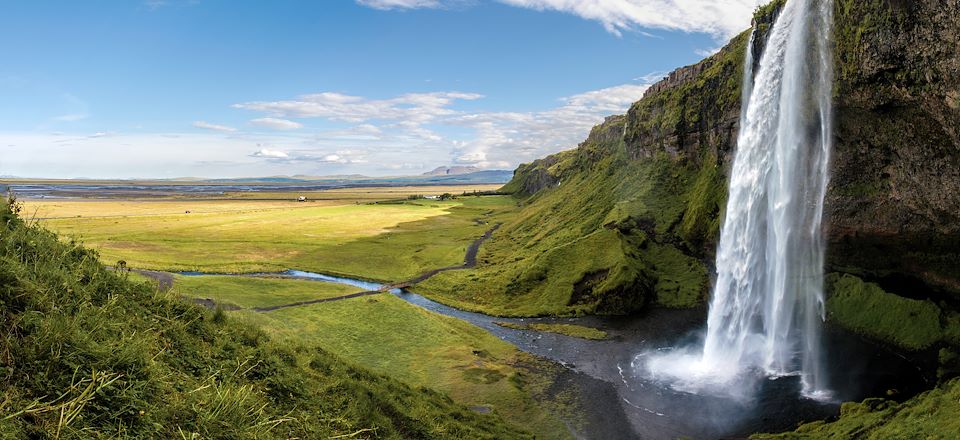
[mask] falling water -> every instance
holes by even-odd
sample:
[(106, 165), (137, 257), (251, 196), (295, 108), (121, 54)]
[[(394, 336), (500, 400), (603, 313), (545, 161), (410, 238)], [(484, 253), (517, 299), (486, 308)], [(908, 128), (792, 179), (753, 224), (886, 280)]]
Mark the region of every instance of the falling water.
[[(769, 34), (752, 83), (753, 56), (746, 57), (743, 113), (735, 160), (730, 174), (729, 197), (716, 260), (717, 280), (710, 307), (706, 337), (700, 359), (688, 359), (685, 368), (677, 368), (675, 359), (655, 359), (650, 368), (670, 375), (691, 374), (721, 382), (745, 371), (761, 369), (768, 375), (801, 375), (805, 395), (822, 396), (826, 394), (820, 347), (820, 333), (824, 316), (823, 293), (823, 243), (821, 224), (831, 141), (832, 56), (829, 43), (832, 20), (832, 0), (788, 0)], [(752, 54), (752, 36), (748, 54)]]

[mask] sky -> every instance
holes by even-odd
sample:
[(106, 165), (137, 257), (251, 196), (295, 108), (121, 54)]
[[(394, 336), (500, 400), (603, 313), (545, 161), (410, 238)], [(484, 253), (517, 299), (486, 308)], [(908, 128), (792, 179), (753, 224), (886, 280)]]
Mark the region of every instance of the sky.
[(67, 178), (113, 178), (242, 177), (361, 174), (371, 176), (420, 174), (439, 166), (466, 165), (489, 169), (508, 169), (558, 151), (575, 147), (604, 116), (624, 113), (652, 83), (676, 68), (697, 62), (749, 27), (753, 10), (765, 0), (189, 0), (0, 1), (0, 176)]

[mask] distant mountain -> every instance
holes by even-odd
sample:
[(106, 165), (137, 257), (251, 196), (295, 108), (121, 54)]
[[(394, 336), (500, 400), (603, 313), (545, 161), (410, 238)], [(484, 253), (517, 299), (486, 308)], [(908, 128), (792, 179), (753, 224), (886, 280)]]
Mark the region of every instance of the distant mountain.
[(435, 176), (456, 175), (460, 175), (474, 173), (480, 171), (480, 169), (474, 166), (456, 166), (450, 167), (446, 166), (438, 167), (431, 171), (423, 174), (425, 176)]
[(418, 179), (420, 181), (446, 183), (490, 183), (492, 184), (509, 182), (513, 176), (513, 171), (509, 170), (482, 170), (463, 174), (452, 174), (446, 175), (424, 176)]

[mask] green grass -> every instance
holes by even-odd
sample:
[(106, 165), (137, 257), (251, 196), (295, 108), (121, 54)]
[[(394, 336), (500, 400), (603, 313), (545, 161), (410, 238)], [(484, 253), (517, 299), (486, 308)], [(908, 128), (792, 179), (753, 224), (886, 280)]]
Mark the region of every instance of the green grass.
[(546, 380), (520, 365), (531, 361), (514, 347), (478, 327), (457, 319), (436, 314), (410, 304), (390, 294), (379, 295), (260, 313), (248, 311), (230, 313), (234, 316), (259, 326), (277, 337), (297, 343), (309, 341), (354, 363), (398, 379), (407, 384), (432, 388), (449, 395), (456, 401), (465, 405), (489, 408), (515, 426), (529, 429), (544, 438), (566, 438), (568, 434), (562, 423), (531, 397), (533, 390), (521, 384), (524, 380)]
[[(407, 280), (427, 270), (462, 263), (466, 246), (491, 226), (474, 221), (490, 211), (512, 206), (512, 199), (504, 196), (463, 197), (453, 201), (413, 201), (391, 204), (326, 205), (312, 206), (294, 205), (288, 209), (277, 209), (271, 200), (258, 209), (256, 202), (243, 202), (245, 210), (215, 210), (223, 202), (209, 202), (212, 208), (204, 208), (204, 201), (190, 214), (168, 214), (170, 202), (137, 204), (137, 216), (89, 217), (91, 208), (81, 203), (63, 205), (57, 212), (67, 217), (43, 221), (44, 225), (65, 236), (76, 236), (100, 250), (104, 262), (108, 264), (124, 259), (129, 267), (174, 271), (238, 272), (274, 271), (291, 268), (386, 281)], [(132, 204), (128, 201), (110, 201), (101, 208), (106, 211), (115, 210), (110, 204)], [(69, 215), (84, 209), (82, 217)], [(156, 210), (160, 215), (147, 215)]]
[(207, 311), (103, 268), (97, 254), (75, 243), (60, 242), (54, 234), (23, 224), (5, 204), (0, 207), (0, 392), (0, 438), (204, 438), (241, 439), (350, 437), (355, 438), (531, 438), (528, 434), (504, 422), (499, 416), (478, 414), (429, 389), (413, 387), (345, 361), (308, 340), (278, 342), (259, 329), (243, 323), (222, 312)]
[(253, 278), (230, 276), (206, 276), (202, 277), (176, 276), (173, 291), (182, 296), (192, 298), (211, 298), (218, 304), (231, 304), (247, 309), (252, 308), (267, 307), (340, 296), (358, 292), (362, 289), (346, 285), (308, 280), (259, 278)]
[(901, 439), (930, 439), (951, 440), (960, 435), (960, 420), (957, 416), (960, 412), (960, 380), (955, 380), (919, 395), (901, 404), (880, 399), (868, 399), (861, 403), (844, 403), (841, 408), (841, 414), (838, 420), (831, 422), (815, 422), (800, 426), (796, 431), (780, 434), (758, 434), (751, 437), (756, 439), (813, 440), (844, 440), (851, 439), (874, 440)]
[(838, 324), (845, 328), (910, 350), (921, 350), (929, 347), (941, 340), (945, 334), (940, 323), (941, 309), (933, 302), (908, 299), (886, 292), (874, 283), (866, 283), (852, 275), (830, 274), (826, 281), (829, 294), (826, 306), (829, 320)]
[[(681, 166), (664, 157), (643, 161), (623, 161), (615, 151), (587, 169), (564, 177), (562, 185), (521, 200), (523, 207), (504, 219), (504, 224), (480, 250), (477, 269), (443, 273), (415, 287), (417, 292), (457, 307), (505, 316), (572, 315), (589, 313), (610, 314), (630, 313), (652, 303), (673, 307), (690, 307), (701, 303), (709, 286), (706, 268), (688, 249), (693, 246), (684, 243), (681, 230), (684, 218), (703, 215), (704, 209), (691, 209), (709, 202), (687, 190), (704, 177), (697, 166)], [(702, 236), (699, 243), (710, 239)]]
[(593, 340), (602, 340), (607, 339), (608, 335), (606, 332), (595, 328), (572, 324), (541, 323), (523, 324), (508, 322), (496, 322), (496, 324), (503, 327), (521, 330), (533, 330), (543, 332), (555, 333), (578, 338)]

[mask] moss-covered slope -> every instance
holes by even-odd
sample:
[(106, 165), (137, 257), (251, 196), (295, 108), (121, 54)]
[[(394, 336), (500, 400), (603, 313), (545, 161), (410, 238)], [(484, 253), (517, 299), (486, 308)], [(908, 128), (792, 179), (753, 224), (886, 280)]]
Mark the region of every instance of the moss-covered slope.
[(928, 391), (903, 403), (899, 403), (880, 399), (868, 399), (860, 403), (844, 403), (841, 408), (840, 418), (831, 422), (816, 422), (800, 426), (796, 431), (779, 434), (758, 434), (751, 437), (756, 439), (807, 440), (867, 440), (912, 439), (945, 440), (956, 439), (960, 434), (960, 420), (957, 416), (960, 412), (960, 378), (939, 388)]
[(454, 305), (505, 315), (567, 314), (579, 313), (620, 314), (633, 312), (652, 302), (671, 307), (688, 307), (702, 303), (709, 287), (707, 263), (719, 234), (719, 221), (726, 197), (724, 165), (735, 142), (744, 57), (749, 34), (744, 33), (715, 55), (697, 64), (677, 70), (661, 83), (654, 85), (627, 115), (607, 118), (580, 146), (519, 167), (503, 191), (516, 193), (521, 209), (483, 247), (476, 270), (444, 273), (417, 287), (419, 291)]
[(9, 205), (2, 202), (0, 214), (0, 438), (330, 438), (337, 435), (353, 438), (527, 438), (531, 436), (506, 426), (498, 416), (477, 414), (432, 391), (412, 388), (391, 379), (351, 366), (316, 347), (282, 345), (272, 342), (262, 331), (157, 292), (146, 284), (136, 284), (101, 266), (95, 253), (76, 244), (60, 242), (53, 234), (25, 223), (16, 216)]

